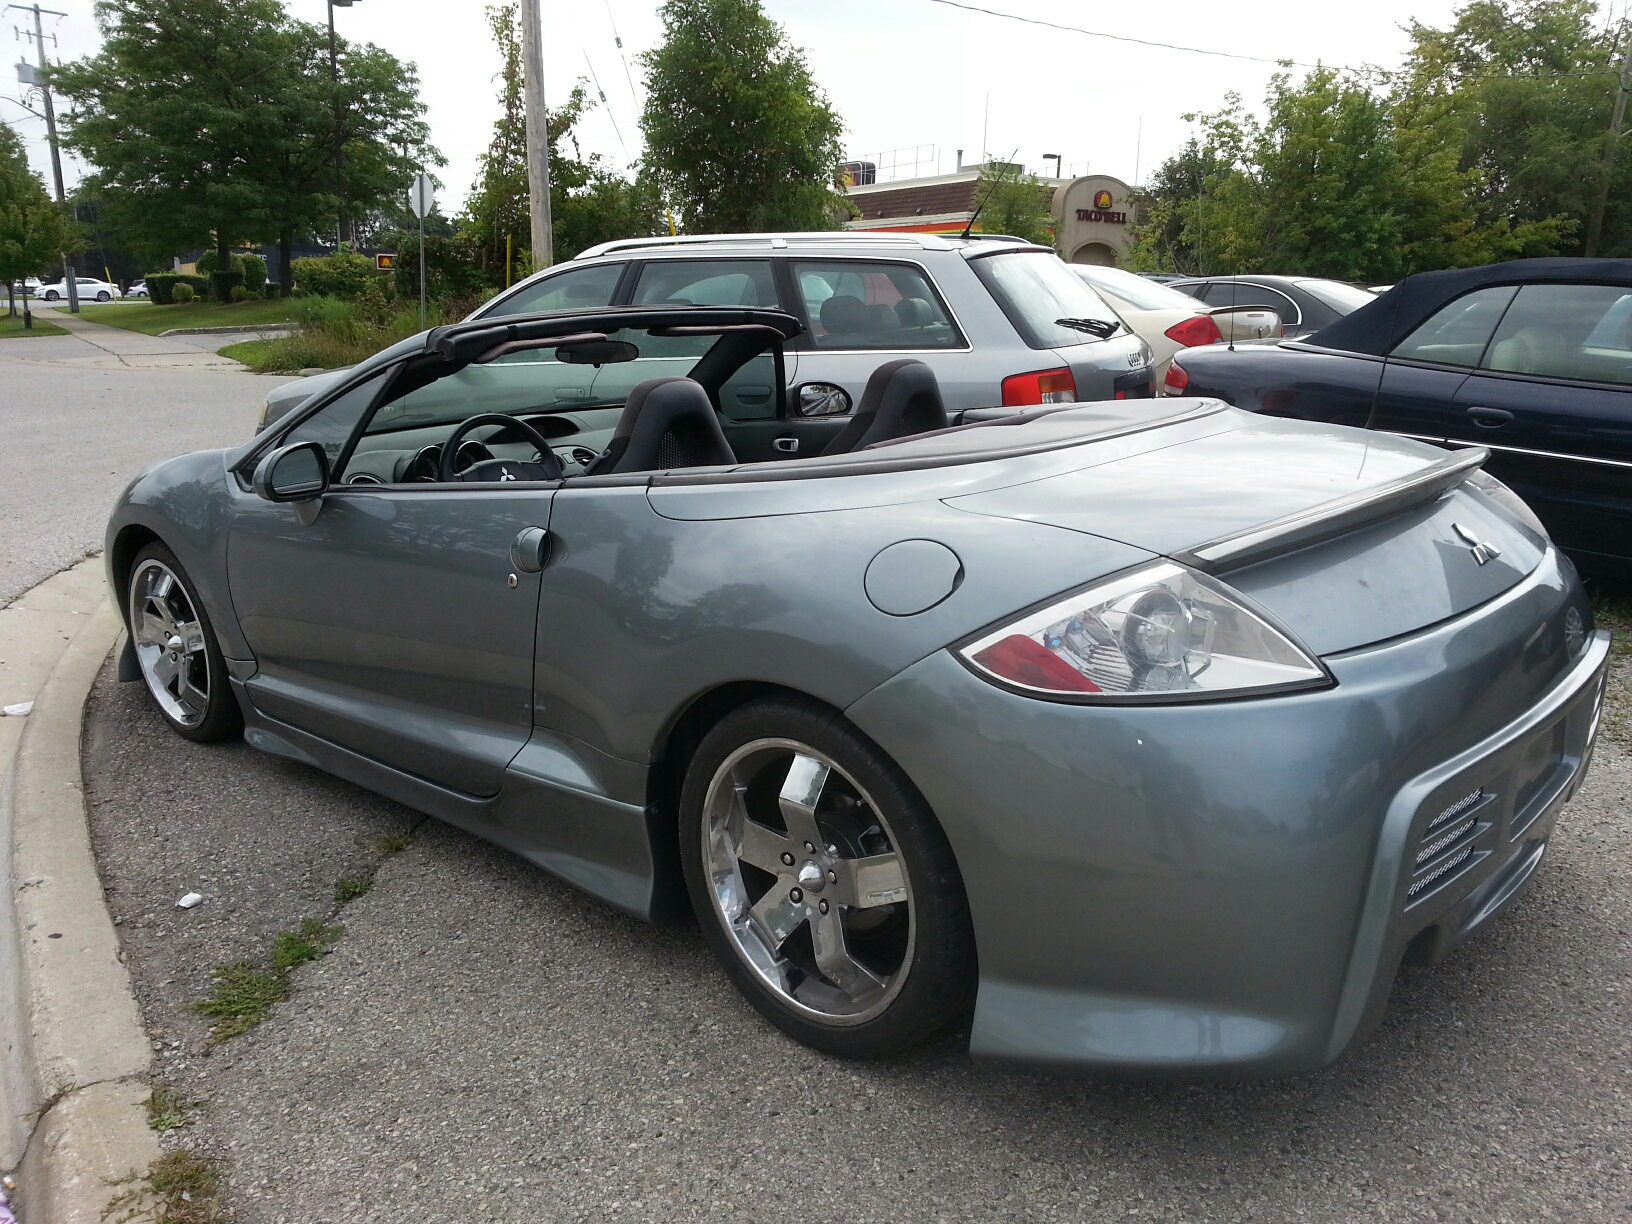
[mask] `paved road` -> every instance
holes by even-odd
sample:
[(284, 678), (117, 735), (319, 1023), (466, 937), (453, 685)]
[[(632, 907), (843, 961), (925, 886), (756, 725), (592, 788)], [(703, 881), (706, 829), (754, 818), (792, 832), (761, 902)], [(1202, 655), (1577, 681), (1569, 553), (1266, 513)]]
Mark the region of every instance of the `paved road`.
[(287, 380), (248, 374), (231, 362), (226, 369), (187, 368), (192, 359), (222, 361), (197, 344), (169, 357), (155, 349), (177, 347), (173, 343), (80, 322), (87, 336), (0, 340), (0, 607), (47, 577), (101, 547), (106, 514), (129, 479), (152, 462), (172, 454), (235, 442), (249, 436), (268, 388)]
[[(1023, 1076), (970, 1063), (955, 1038), (904, 1062), (859, 1067), (824, 1059), (782, 1039), (733, 995), (694, 931), (654, 931), (585, 898), (501, 851), (318, 773), (235, 745), (200, 749), (169, 734), (137, 688), (102, 680), (89, 707), (87, 757), (94, 838), (165, 1081), (206, 1106), (179, 1140), (224, 1160), (238, 1224), (386, 1221), (1016, 1221), (1467, 1221), (1482, 1224), (1632, 1220), (1632, 837), (1632, 755), (1606, 742), (1532, 892), (1477, 941), (1436, 969), (1405, 972), (1382, 1031), (1338, 1067), (1295, 1081), (1224, 1086), (1134, 1085)], [(339, 913), (346, 930), (331, 956), (298, 971), (296, 994), (256, 1031), (208, 1051), (203, 1020), (189, 1011), (216, 963), (263, 954), (275, 931), (334, 913), (334, 882), (379, 865), (373, 889)], [(376, 839), (414, 828), (413, 845), (387, 858)], [(190, 888), (207, 897), (196, 910), (173, 908)]]

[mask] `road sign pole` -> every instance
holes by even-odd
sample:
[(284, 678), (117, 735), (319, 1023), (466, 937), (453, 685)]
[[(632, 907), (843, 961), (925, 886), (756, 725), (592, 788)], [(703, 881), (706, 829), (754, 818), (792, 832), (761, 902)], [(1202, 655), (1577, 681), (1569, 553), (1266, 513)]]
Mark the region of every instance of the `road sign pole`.
[(420, 316), (421, 328), (425, 327), (427, 311), (425, 235), (424, 220), (434, 205), (434, 188), (429, 176), (422, 171), (415, 179), (410, 192), (410, 206), (419, 221), (419, 272)]
[(421, 329), (424, 330), (426, 323), (426, 264), (424, 219), (422, 215), (419, 219), (419, 282), (420, 316)]

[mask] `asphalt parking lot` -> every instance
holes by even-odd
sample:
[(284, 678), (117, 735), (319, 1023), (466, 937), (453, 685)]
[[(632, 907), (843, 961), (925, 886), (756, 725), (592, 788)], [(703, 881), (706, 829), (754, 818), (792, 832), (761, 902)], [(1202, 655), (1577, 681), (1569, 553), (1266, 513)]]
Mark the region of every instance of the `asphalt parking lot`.
[[(970, 1062), (956, 1035), (906, 1061), (858, 1066), (827, 1060), (781, 1038), (736, 998), (693, 930), (650, 930), (477, 840), (299, 765), (268, 758), (241, 744), (200, 748), (169, 734), (138, 688), (102, 676), (87, 708), (86, 775), (94, 843), (157, 1055), (156, 1078), (194, 1105), (170, 1141), (221, 1160), (234, 1221), (791, 1220), (1478, 1221), (1482, 1224), (1632, 1220), (1632, 837), (1632, 754), (1606, 739), (1531, 891), (1478, 940), (1435, 969), (1405, 971), (1381, 1031), (1337, 1067), (1298, 1080), (1235, 1085), (1125, 1084), (1024, 1075)], [(212, 1047), (192, 1003), (209, 991), (213, 966), (243, 958), (261, 964), (275, 934), (311, 917), (344, 925), (330, 955), (294, 970), (294, 995), (256, 1029)], [(335, 886), (373, 873), (372, 889), (339, 908)], [(192, 911), (174, 907), (189, 889), (206, 899)], [(1621, 656), (1618, 688), (1628, 690), (1632, 661)]]

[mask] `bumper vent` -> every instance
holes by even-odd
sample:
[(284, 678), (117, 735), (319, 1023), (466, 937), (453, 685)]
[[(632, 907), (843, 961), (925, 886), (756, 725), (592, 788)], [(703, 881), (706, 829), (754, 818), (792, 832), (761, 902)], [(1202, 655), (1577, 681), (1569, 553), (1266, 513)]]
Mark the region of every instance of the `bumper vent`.
[(1472, 864), (1479, 835), (1490, 826), (1480, 820), (1480, 814), (1493, 795), (1481, 787), (1444, 809), (1428, 822), (1418, 839), (1407, 896), (1408, 904)]

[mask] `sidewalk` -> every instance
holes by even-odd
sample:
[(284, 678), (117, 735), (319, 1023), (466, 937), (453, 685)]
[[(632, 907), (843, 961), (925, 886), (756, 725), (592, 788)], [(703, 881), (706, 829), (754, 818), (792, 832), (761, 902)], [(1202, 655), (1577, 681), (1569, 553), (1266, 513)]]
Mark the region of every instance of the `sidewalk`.
[(156, 1136), (145, 1124), (146, 1073), (153, 1060), (93, 860), (85, 813), (79, 751), (84, 698), (119, 634), (119, 620), (107, 597), (100, 556), (46, 580), (0, 612), (0, 706), (33, 705), (27, 712), (0, 717), (0, 871), (8, 903), (0, 906), (0, 1169), (18, 1168), (29, 1224), (93, 1223), (116, 1192), (110, 1182), (144, 1170), (159, 1152)]
[(35, 314), (71, 332), (69, 337), (10, 338), (0, 345), (0, 356), (94, 368), (172, 369), (177, 368), (225, 370), (243, 370), (241, 363), (212, 351), (215, 345), (228, 342), (229, 337), (156, 337), (89, 321), (62, 308), (38, 309)]

